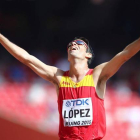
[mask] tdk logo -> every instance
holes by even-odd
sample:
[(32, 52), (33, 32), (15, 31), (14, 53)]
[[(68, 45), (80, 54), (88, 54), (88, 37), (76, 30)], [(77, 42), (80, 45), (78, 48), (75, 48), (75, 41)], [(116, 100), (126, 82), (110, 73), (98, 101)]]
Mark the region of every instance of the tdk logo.
[(75, 100), (67, 101), (66, 104), (67, 107), (74, 106), (87, 105), (89, 105), (88, 100), (90, 99), (79, 99)]
[(67, 101), (66, 104), (67, 107), (70, 107), (71, 106), (71, 102), (69, 101)]

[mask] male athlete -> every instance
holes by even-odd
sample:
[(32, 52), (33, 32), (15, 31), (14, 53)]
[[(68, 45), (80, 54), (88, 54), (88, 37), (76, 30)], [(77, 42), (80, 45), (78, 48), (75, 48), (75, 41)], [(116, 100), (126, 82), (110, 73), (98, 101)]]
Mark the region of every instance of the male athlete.
[(7, 51), (17, 59), (21, 62), (29, 67), (36, 73), (41, 77), (51, 82), (55, 85), (57, 91), (58, 97), (58, 105), (60, 125), (59, 126), (59, 136), (60, 140), (99, 140), (103, 138), (105, 134), (106, 128), (105, 115), (104, 104), (104, 100), (106, 85), (107, 80), (116, 73), (121, 66), (123, 64), (140, 50), (140, 38), (129, 45), (122, 51), (119, 53), (108, 62), (99, 65), (93, 69), (89, 69), (88, 65), (93, 57), (93, 54), (88, 42), (85, 38), (76, 38), (69, 43), (67, 47), (68, 59), (70, 63), (70, 70), (65, 72), (55, 67), (46, 65), (35, 57), (31, 55), (23, 49), (9, 41), (9, 40), (0, 33), (0, 42)]

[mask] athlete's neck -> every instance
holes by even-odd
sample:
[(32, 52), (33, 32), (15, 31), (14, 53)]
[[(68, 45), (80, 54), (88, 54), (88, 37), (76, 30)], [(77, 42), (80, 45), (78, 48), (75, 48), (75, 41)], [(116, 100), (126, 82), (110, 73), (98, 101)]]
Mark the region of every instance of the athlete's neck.
[(85, 76), (89, 69), (87, 63), (72, 63), (74, 64), (70, 64), (69, 76), (72, 78), (76, 79), (80, 79)]

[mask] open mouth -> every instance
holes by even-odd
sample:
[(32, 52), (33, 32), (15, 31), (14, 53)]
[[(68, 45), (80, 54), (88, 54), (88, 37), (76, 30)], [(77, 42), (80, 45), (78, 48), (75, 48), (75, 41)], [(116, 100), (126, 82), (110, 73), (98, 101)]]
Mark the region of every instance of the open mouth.
[(76, 50), (76, 48), (71, 49), (74, 50)]
[(77, 50), (74, 46), (71, 50)]

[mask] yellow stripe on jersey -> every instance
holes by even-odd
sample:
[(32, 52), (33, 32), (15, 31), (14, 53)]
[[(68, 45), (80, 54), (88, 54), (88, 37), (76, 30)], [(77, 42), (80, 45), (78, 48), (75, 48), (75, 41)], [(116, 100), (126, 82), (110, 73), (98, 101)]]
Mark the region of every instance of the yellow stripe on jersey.
[(73, 87), (73, 88), (85, 86), (90, 86), (94, 87), (94, 85), (93, 76), (91, 75), (86, 75), (80, 82), (76, 83), (72, 81), (70, 77), (66, 76), (64, 76), (61, 78), (60, 87)]

